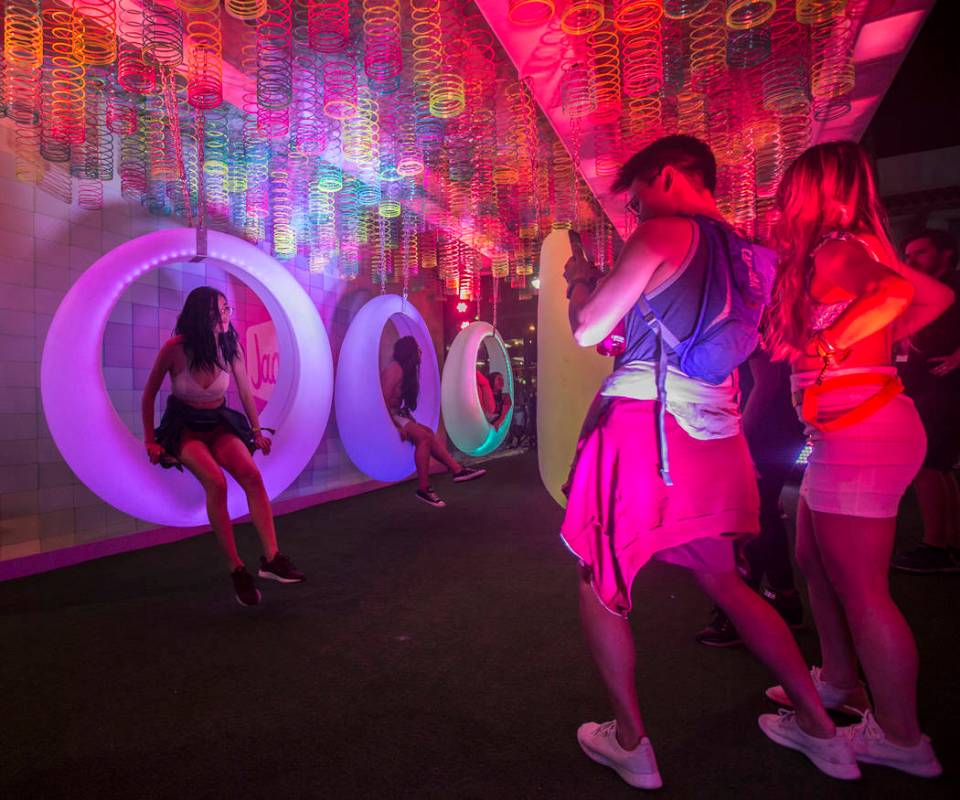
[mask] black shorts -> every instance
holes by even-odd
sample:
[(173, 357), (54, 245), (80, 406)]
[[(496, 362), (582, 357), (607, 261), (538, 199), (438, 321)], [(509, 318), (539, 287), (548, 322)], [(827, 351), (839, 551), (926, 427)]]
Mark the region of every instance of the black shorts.
[[(169, 455), (178, 459), (183, 435), (186, 430), (209, 432), (221, 427), (238, 437), (252, 454), (255, 450), (254, 434), (245, 415), (227, 407), (225, 402), (213, 409), (202, 409), (191, 406), (172, 395), (170, 395), (160, 424), (155, 430), (155, 439)], [(162, 458), (159, 464), (165, 468), (174, 467), (182, 469), (179, 463)]]

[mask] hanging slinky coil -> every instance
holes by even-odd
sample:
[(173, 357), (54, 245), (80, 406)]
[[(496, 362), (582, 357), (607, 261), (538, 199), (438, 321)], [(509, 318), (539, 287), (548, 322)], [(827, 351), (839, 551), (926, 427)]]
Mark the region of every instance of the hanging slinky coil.
[(614, 5), (614, 24), (617, 30), (624, 34), (641, 32), (658, 25), (663, 14), (663, 5), (662, 0), (617, 0)]
[(322, 53), (334, 53), (342, 51), (347, 45), (349, 41), (349, 0), (308, 0), (308, 36), (309, 46), (316, 51)]
[(555, 12), (554, 0), (510, 0), (508, 10), (509, 20), (517, 25), (530, 27), (544, 25), (551, 20)]
[(560, 24), (564, 33), (573, 36), (583, 36), (596, 30), (604, 23), (604, 3), (599, 0), (568, 0), (567, 4), (561, 13)]
[(776, 10), (776, 0), (726, 0), (725, 19), (726, 24), (730, 29), (740, 31), (747, 30), (761, 26), (770, 20)]

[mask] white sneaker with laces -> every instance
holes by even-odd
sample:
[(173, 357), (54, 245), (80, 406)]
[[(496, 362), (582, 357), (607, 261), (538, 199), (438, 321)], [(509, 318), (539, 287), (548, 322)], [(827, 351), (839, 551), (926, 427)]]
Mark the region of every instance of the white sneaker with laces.
[[(836, 687), (824, 681), (821, 677), (821, 667), (813, 666), (810, 671), (812, 681), (825, 708), (859, 717), (865, 710), (870, 708), (865, 686), (861, 681), (856, 689), (844, 689)], [(766, 690), (765, 694), (772, 701), (782, 706), (792, 707), (793, 703), (781, 685), (777, 685)]]
[(852, 747), (847, 736), (838, 731), (834, 736), (828, 739), (813, 736), (803, 731), (797, 723), (795, 712), (781, 709), (778, 714), (763, 714), (757, 720), (762, 731), (773, 741), (783, 746), (803, 753), (823, 772), (832, 777), (843, 780), (856, 780), (861, 776)]
[(581, 725), (577, 732), (577, 738), (582, 750), (591, 760), (611, 768), (626, 782), (635, 788), (648, 789), (658, 789), (662, 787), (662, 780), (658, 770), (654, 753), (649, 738), (643, 737), (637, 747), (632, 750), (625, 750), (618, 742), (616, 736), (616, 720), (603, 723), (588, 722)]
[(923, 735), (918, 743), (912, 746), (897, 745), (889, 741), (870, 711), (866, 711), (860, 723), (840, 729), (850, 742), (856, 758), (859, 762), (888, 766), (919, 777), (934, 778), (942, 774), (942, 767), (934, 752), (929, 737)]

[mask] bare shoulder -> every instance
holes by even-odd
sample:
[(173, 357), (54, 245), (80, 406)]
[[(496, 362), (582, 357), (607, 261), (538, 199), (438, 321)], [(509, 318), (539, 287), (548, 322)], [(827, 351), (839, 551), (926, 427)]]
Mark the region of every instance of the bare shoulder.
[(661, 256), (665, 260), (670, 260), (678, 254), (685, 255), (694, 235), (694, 222), (686, 217), (675, 216), (654, 218), (641, 223), (628, 240), (627, 246), (637, 250), (641, 250)]
[(185, 359), (185, 354), (183, 346), (183, 337), (179, 335), (169, 338), (162, 346), (158, 354), (158, 359), (163, 359), (169, 363), (174, 363)]

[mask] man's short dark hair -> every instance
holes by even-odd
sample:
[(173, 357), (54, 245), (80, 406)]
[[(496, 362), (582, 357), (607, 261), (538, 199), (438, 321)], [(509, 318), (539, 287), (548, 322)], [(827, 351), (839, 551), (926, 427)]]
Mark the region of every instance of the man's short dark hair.
[(694, 137), (686, 135), (673, 135), (658, 139), (632, 156), (621, 168), (612, 187), (614, 193), (627, 192), (637, 178), (652, 179), (666, 166), (672, 166), (679, 170), (697, 177), (711, 194), (715, 191), (717, 170), (715, 157), (710, 148), (706, 143)]
[(959, 254), (957, 238), (945, 230), (930, 228), (925, 228), (916, 231), (905, 237), (901, 246), (905, 250), (909, 243), (922, 239), (929, 239), (939, 253), (952, 252), (952, 257), (949, 264), (949, 269), (957, 269)]

